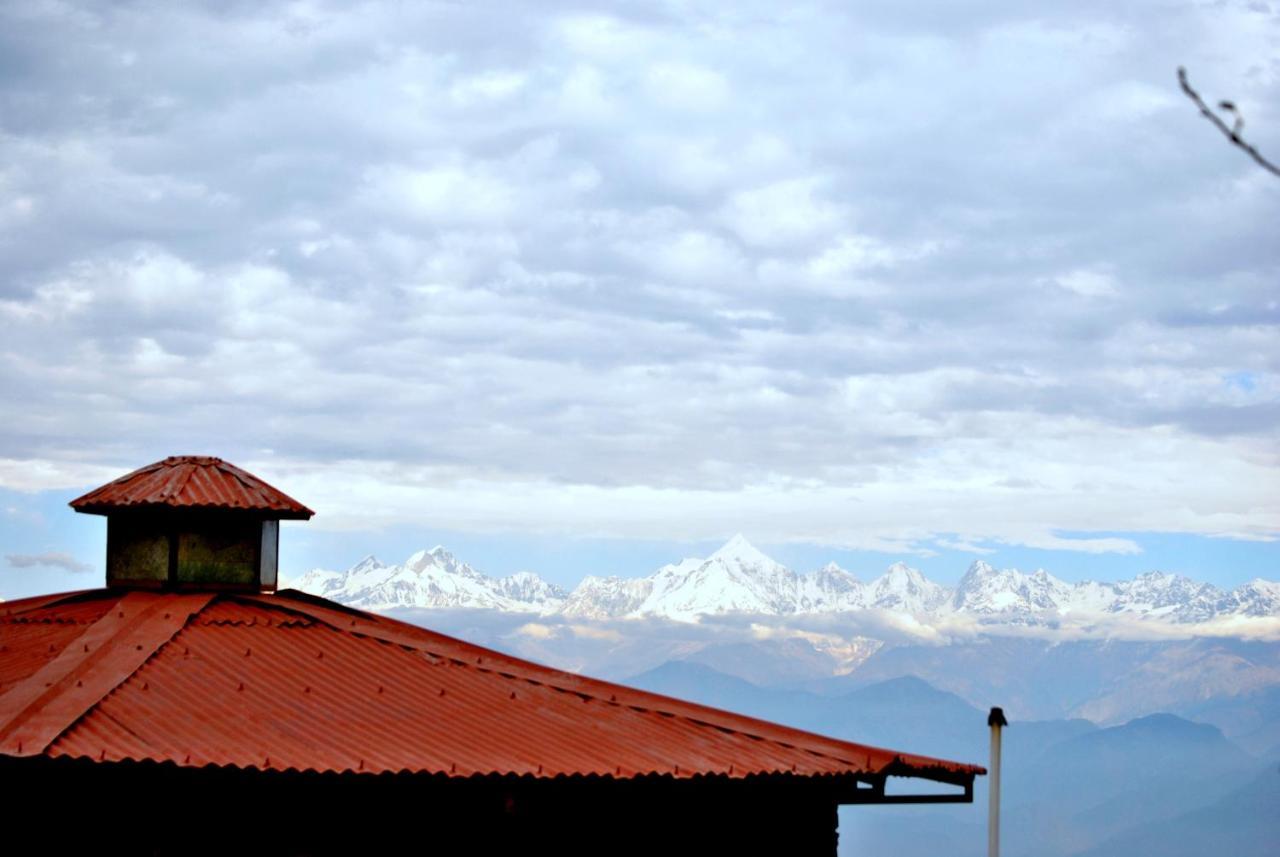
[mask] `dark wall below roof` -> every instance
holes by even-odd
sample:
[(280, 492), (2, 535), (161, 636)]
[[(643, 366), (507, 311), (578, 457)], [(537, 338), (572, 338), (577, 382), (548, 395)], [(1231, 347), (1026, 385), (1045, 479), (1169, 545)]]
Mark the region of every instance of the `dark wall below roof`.
[(836, 854), (835, 783), (781, 777), (754, 780), (650, 778), (624, 781), (594, 778), (537, 779), (514, 777), (447, 778), (428, 775), (345, 775), (210, 768), (190, 769), (155, 763), (96, 763), (86, 760), (0, 757), (0, 781), (24, 783), (9, 795), (0, 846), (8, 852), (194, 854), (352, 855), (390, 852), (434, 854), (640, 854), (685, 855), (739, 854)]

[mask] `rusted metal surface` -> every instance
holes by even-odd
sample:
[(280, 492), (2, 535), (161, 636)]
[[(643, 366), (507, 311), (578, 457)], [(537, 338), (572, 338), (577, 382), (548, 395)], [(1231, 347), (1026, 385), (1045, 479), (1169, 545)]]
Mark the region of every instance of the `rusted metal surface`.
[[(682, 779), (709, 775), (742, 778), (766, 775), (881, 778), (888, 773), (965, 783), (982, 768), (851, 743), (543, 667), (413, 626), (288, 591), (278, 595), (133, 593), (127, 598), (172, 599), (171, 616), (192, 613), (176, 633), (119, 631), (101, 645), (127, 647), (136, 653), (137, 666), (121, 671), (108, 693), (58, 696), (84, 707), (74, 719), (64, 705), (50, 721), (65, 725), (42, 752), (47, 756), (169, 762), (182, 766), (231, 766), (252, 769), (356, 773), (414, 772), (459, 777), (496, 774), (540, 778), (582, 775), (621, 779), (658, 775)], [(11, 692), (43, 700), (43, 678), (34, 674), (0, 697), (0, 714)], [(22, 636), (19, 626), (0, 624), (0, 634)], [(115, 613), (108, 612), (84, 634), (106, 625)], [(179, 598), (205, 597), (198, 610)], [(10, 738), (4, 738), (0, 752), (13, 753)]]
[(42, 754), (61, 733), (132, 675), (197, 612), (214, 597), (211, 593), (183, 594), (161, 594), (133, 591), (116, 598), (97, 621), (81, 628), (81, 633), (69, 640), (41, 668), (0, 695), (0, 752), (10, 755), (25, 756)]
[(287, 519), (309, 519), (314, 513), (307, 507), (255, 476), (219, 458), (207, 456), (172, 456), (125, 475), (70, 502), (75, 511), (96, 514), (139, 508), (214, 509), (268, 513), (269, 517)]
[(0, 625), (20, 625), (7, 631), (0, 626), (0, 694), (4, 693), (13, 685), (28, 678), (85, 631), (85, 626), (97, 621), (111, 605), (111, 600), (96, 598), (78, 603), (64, 593), (60, 596), (31, 598), (16, 602), (0, 603)]

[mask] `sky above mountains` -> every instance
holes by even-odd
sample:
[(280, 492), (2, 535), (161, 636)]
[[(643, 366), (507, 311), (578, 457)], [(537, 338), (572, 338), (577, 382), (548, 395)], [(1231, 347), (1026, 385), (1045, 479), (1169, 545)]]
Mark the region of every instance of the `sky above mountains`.
[(1274, 4), (1072, 3), (1048, 10), (1014, 2), (810, 4), (468, 4), (106, 5), (51, 2), (0, 7), (0, 595), (29, 590), (33, 574), (79, 581), (101, 557), (92, 524), (57, 520), (70, 496), (168, 454), (216, 453), (273, 481), (320, 512), (308, 529), (287, 529), (298, 570), (445, 543), (493, 574), (531, 568), (565, 585), (588, 573), (641, 574), (742, 531), (797, 569), (828, 561), (874, 571), (901, 557), (941, 578), (975, 558), (1103, 580), (1163, 567), (1226, 585), (1276, 575), (1280, 510), (1279, 184), (1220, 138), (1176, 89), (1179, 64), (1209, 100), (1234, 99), (1261, 151), (1280, 154), (1280, 12)]

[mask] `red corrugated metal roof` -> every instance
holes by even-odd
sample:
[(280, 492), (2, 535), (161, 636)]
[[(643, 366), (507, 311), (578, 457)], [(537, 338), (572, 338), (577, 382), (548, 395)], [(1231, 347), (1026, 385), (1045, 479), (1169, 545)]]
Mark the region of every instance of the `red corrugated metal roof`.
[[(406, 771), (461, 776), (504, 774), (544, 777), (593, 774), (605, 777), (792, 774), (800, 776), (898, 774), (960, 781), (984, 772), (982, 768), (846, 742), (536, 665), (420, 628), (293, 592), (266, 595), (231, 593), (183, 594), (104, 590), (50, 604), (48, 599), (13, 602), (0, 611), (0, 644), (9, 662), (0, 673), (16, 677), (0, 695), (0, 754), (165, 761), (181, 765), (367, 773)], [(53, 638), (41, 633), (53, 627), (78, 631)], [(75, 620), (59, 624), (55, 618), (64, 607)], [(80, 623), (100, 608), (96, 622)]]
[(144, 507), (170, 507), (196, 509), (224, 509), (269, 513), (269, 517), (287, 519), (309, 519), (314, 513), (307, 507), (255, 476), (219, 458), (208, 456), (172, 456), (127, 474), (72, 501), (70, 505), (78, 512), (102, 514), (117, 510)]

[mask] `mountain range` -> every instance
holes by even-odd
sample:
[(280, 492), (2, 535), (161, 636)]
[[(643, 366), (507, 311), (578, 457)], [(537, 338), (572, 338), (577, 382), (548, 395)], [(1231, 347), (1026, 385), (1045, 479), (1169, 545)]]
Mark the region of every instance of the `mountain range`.
[(1015, 569), (998, 569), (981, 560), (974, 562), (954, 589), (928, 580), (921, 572), (898, 561), (877, 578), (865, 582), (833, 563), (809, 574), (797, 573), (763, 553), (738, 534), (708, 558), (689, 558), (660, 568), (646, 578), (586, 577), (570, 592), (528, 571), (505, 577), (488, 577), (441, 547), (418, 551), (400, 564), (385, 564), (370, 555), (344, 572), (315, 569), (290, 582), (293, 587), (370, 611), (400, 608), (447, 609), (470, 608), (590, 620), (656, 618), (693, 623), (706, 616), (750, 614), (778, 617), (863, 611), (885, 611), (926, 619), (960, 616), (1004, 624), (1043, 624), (1067, 618), (1128, 617), (1181, 624), (1280, 616), (1280, 582), (1257, 579), (1229, 591), (1179, 575), (1152, 570), (1128, 581), (1067, 583), (1042, 569), (1028, 574)]

